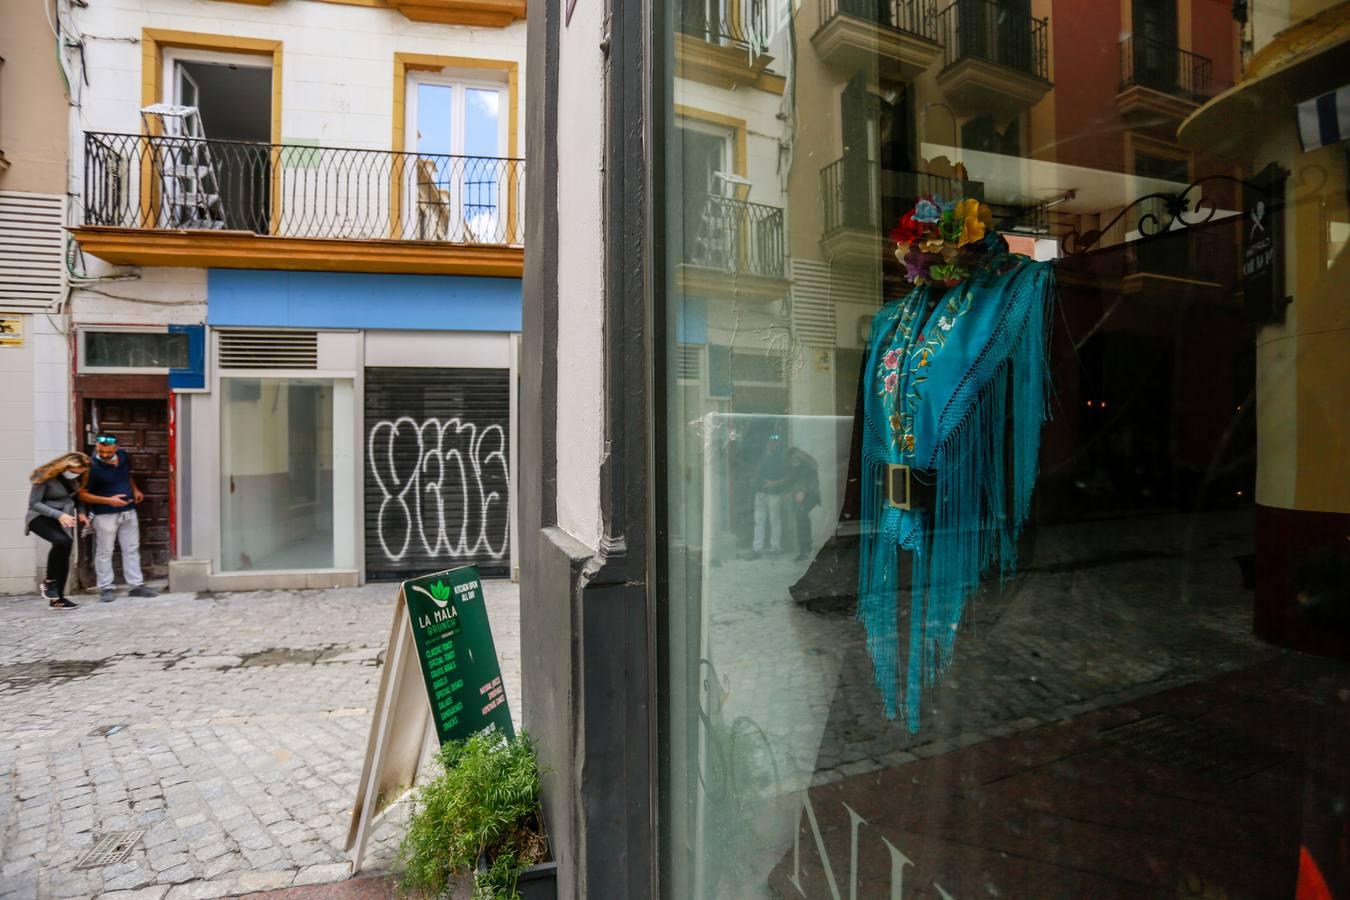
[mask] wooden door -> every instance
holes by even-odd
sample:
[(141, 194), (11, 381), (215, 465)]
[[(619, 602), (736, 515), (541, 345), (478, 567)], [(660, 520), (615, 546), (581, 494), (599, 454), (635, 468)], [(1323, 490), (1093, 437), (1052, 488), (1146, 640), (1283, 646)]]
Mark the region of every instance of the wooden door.
[[(119, 446), (131, 456), (133, 476), (146, 498), (137, 508), (141, 535), (140, 552), (143, 574), (148, 581), (167, 577), (170, 554), (170, 467), (167, 400), (158, 399), (105, 399), (85, 399), (84, 421), (88, 427), (88, 445), (81, 449), (92, 455), (96, 452), (91, 440), (100, 430), (118, 436)], [(93, 571), (93, 538), (89, 535), (81, 540), (81, 580), (90, 586), (96, 583)], [(113, 563), (116, 583), (123, 583), (120, 548), (114, 552)]]

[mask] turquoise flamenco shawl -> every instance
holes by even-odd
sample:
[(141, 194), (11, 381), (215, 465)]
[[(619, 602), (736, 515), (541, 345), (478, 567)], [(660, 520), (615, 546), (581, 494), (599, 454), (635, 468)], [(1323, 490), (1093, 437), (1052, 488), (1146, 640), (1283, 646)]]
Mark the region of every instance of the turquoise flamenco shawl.
[[(1053, 265), (1008, 253), (1006, 241), (992, 233), (985, 239), (988, 256), (966, 281), (950, 288), (929, 284), (882, 308), (873, 319), (864, 397), (862, 499), (858, 618), (865, 625), (867, 646), (887, 716), (896, 718), (902, 698), (908, 730), (919, 729), (923, 696), (951, 664), (958, 628), (968, 600), (978, 591), (982, 577), (996, 565), (1003, 580), (1015, 572), (1017, 539), (1027, 518), (1037, 474), (1041, 427), (1047, 416), (1049, 377), (1046, 347), (1054, 284)], [(912, 477), (935, 481), (931, 509), (904, 510), (890, 505), (882, 483), (890, 464), (906, 464), (918, 470)], [(897, 602), (899, 548), (909, 551), (913, 565), (907, 650), (902, 668)]]

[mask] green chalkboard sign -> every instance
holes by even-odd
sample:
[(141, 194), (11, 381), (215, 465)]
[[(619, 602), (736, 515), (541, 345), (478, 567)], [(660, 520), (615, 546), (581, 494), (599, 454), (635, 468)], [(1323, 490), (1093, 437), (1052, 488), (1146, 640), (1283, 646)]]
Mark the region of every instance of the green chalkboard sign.
[(475, 734), (501, 733), (510, 740), (514, 734), (477, 568), (464, 567), (403, 582), (402, 589), (433, 719), (440, 742), (466, 738)]

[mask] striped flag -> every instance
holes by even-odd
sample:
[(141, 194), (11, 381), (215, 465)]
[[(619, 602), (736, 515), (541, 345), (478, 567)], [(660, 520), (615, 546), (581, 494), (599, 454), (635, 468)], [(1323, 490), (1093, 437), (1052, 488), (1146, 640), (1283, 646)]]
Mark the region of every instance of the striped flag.
[(1305, 152), (1350, 139), (1350, 84), (1337, 90), (1297, 104), (1298, 121), (1300, 138)]

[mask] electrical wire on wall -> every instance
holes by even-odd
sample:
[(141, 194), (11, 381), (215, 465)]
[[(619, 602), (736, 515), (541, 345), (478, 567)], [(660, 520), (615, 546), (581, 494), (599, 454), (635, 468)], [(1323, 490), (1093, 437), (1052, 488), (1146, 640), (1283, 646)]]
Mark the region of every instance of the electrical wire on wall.
[[(69, 125), (72, 139), (69, 144), (65, 198), (67, 224), (83, 220), (82, 192), (77, 180), (81, 168), (79, 136), (85, 131), (84, 102), (86, 91), (91, 86), (86, 55), (86, 43), (91, 40), (138, 44), (139, 38), (90, 36), (80, 32), (74, 9), (87, 7), (85, 0), (42, 0), (46, 19), (54, 38), (54, 48), (67, 99)], [(46, 312), (47, 319), (60, 334), (68, 335), (70, 330), (53, 317), (68, 316), (74, 288), (116, 281), (139, 280), (139, 271), (90, 276), (85, 267), (83, 253), (68, 230), (63, 236), (61, 291)]]

